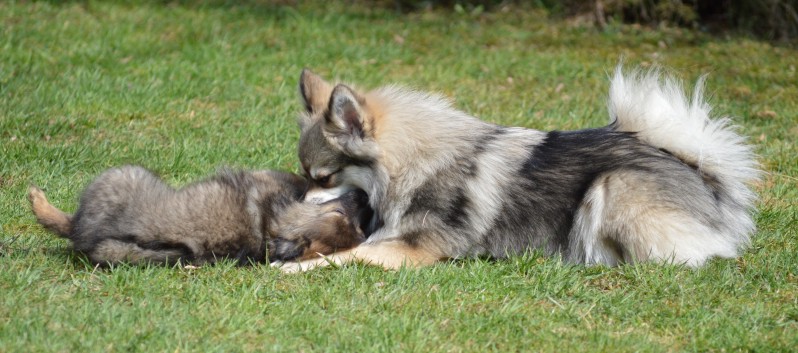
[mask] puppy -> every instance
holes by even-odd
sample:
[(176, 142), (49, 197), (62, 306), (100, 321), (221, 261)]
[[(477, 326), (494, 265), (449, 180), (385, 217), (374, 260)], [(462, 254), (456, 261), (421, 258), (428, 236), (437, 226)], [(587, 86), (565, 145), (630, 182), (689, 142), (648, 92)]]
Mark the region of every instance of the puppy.
[(736, 257), (756, 228), (751, 216), (755, 195), (748, 185), (759, 176), (751, 147), (731, 128), (729, 118), (712, 119), (709, 106), (702, 96), (702, 79), (688, 99), (677, 79), (663, 78), (657, 70), (624, 74), (619, 67), (612, 78), (609, 97), (609, 126), (573, 131), (543, 131), (490, 124), (458, 110), (442, 97), (390, 85), (363, 93), (343, 84), (331, 84), (306, 69), (300, 77), (300, 90), (305, 109), (299, 120), (301, 132), (298, 154), (311, 186), (305, 200), (320, 203), (356, 189), (365, 190), (381, 227), (358, 247), (320, 259), (282, 265), (285, 272), (299, 271), (334, 263), (360, 261), (389, 268), (426, 266), (442, 259), (475, 256), (502, 258), (537, 248), (573, 263), (614, 265), (648, 260), (700, 266), (713, 257)]
[(28, 197), (38, 222), (51, 231), (70, 240), (75, 250), (84, 254), (94, 263), (106, 265), (122, 262), (135, 264), (148, 263), (173, 263), (178, 262), (196, 264), (211, 263), (223, 258), (234, 258), (240, 265), (265, 261), (269, 249), (269, 260), (278, 261), (309, 258), (353, 247), (366, 239), (360, 228), (361, 218), (367, 217), (367, 196), (362, 192), (348, 193), (340, 198), (319, 204), (303, 203), (299, 201), (308, 186), (305, 179), (292, 174), (273, 171), (248, 172), (225, 170), (208, 179), (194, 183), (177, 190), (169, 186), (151, 172), (139, 166), (124, 166), (104, 171), (83, 192), (75, 215), (68, 215), (50, 204), (42, 191), (34, 186), (30, 187)]

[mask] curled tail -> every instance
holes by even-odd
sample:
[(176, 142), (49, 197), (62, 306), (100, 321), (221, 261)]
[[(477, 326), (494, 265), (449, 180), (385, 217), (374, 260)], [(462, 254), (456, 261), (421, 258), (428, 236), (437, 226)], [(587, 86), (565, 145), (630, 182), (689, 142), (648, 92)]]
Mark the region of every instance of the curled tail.
[(31, 204), (32, 210), (39, 223), (49, 230), (65, 238), (69, 238), (72, 230), (72, 216), (60, 210), (49, 203), (43, 191), (35, 186), (30, 186), (28, 192), (28, 199)]
[(750, 215), (757, 195), (749, 188), (750, 183), (758, 179), (760, 174), (751, 146), (745, 143), (745, 138), (736, 133), (729, 117), (711, 118), (711, 108), (703, 96), (704, 76), (699, 79), (690, 98), (686, 95), (680, 81), (672, 77), (662, 77), (657, 69), (644, 72), (637, 71), (625, 76), (619, 66), (612, 77), (608, 106), (613, 127), (619, 131), (635, 132), (638, 138), (653, 146), (667, 151), (696, 169), (704, 178), (708, 187), (712, 188), (717, 196), (720, 213), (727, 226), (727, 235), (734, 238), (734, 242), (740, 245), (747, 243), (749, 236), (756, 228)]

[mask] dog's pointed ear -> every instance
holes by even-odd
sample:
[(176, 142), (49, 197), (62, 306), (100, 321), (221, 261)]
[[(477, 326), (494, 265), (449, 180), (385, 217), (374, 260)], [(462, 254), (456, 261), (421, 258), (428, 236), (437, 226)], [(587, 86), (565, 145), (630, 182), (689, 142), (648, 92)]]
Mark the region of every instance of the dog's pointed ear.
[(307, 69), (303, 69), (300, 77), (299, 84), (300, 93), (307, 112), (312, 114), (321, 112), (327, 107), (333, 87), (333, 86), (319, 76)]
[(362, 161), (370, 161), (379, 158), (381, 151), (375, 140), (375, 136), (373, 132), (371, 117), (368, 112), (367, 101), (355, 91), (343, 84), (338, 84), (332, 91), (327, 112), (324, 115), (323, 128), (322, 132), (328, 142), (349, 156)]
[(364, 127), (365, 111), (363, 106), (364, 102), (352, 89), (342, 84), (338, 84), (333, 90), (329, 101), (328, 114), (324, 115), (327, 120), (328, 131), (333, 133), (344, 134), (354, 138), (362, 139), (366, 137)]

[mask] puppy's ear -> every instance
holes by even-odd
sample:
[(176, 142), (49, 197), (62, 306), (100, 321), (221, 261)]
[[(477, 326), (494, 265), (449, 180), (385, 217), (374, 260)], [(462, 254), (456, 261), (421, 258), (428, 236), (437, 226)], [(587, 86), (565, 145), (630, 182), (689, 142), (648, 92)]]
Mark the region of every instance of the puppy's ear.
[(363, 100), (351, 89), (343, 84), (339, 84), (333, 89), (329, 103), (328, 112), (325, 116), (328, 132), (337, 135), (344, 135), (354, 139), (362, 139), (366, 137), (364, 127), (365, 112), (363, 108)]
[(319, 76), (307, 69), (303, 69), (300, 77), (299, 86), (301, 96), (307, 112), (311, 114), (322, 112), (327, 107), (333, 87), (327, 82)]

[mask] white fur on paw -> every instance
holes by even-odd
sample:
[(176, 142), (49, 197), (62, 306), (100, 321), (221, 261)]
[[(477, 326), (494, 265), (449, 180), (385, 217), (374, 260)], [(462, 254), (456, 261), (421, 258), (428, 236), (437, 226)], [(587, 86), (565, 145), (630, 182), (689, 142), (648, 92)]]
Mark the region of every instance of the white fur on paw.
[[(277, 267), (284, 273), (297, 273), (305, 271), (299, 262), (288, 262), (286, 263), (280, 263), (280, 265), (276, 266)], [(275, 267), (275, 264), (273, 262), (272, 266)]]

